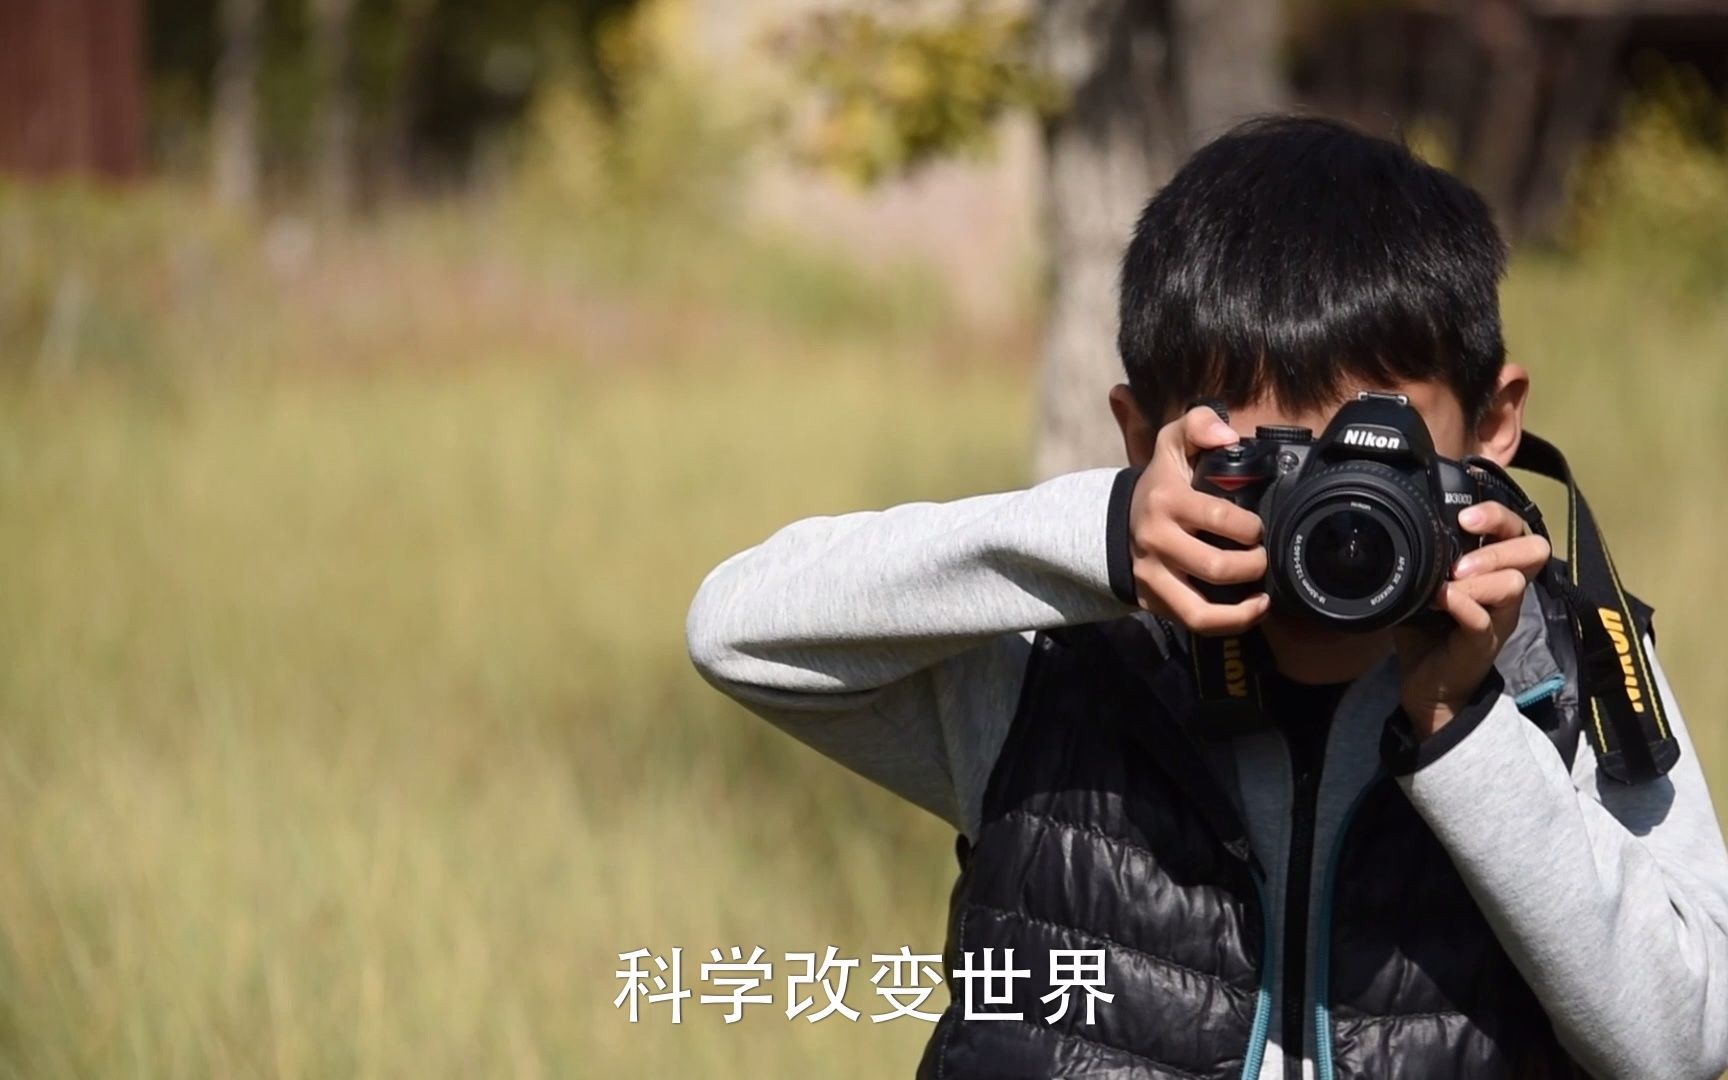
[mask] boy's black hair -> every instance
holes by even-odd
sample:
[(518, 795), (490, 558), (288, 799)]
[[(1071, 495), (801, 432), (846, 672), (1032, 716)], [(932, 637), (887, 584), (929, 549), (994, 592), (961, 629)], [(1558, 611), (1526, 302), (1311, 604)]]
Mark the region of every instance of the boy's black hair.
[(1505, 356), (1497, 292), (1507, 252), (1484, 199), (1456, 177), (1417, 158), (1406, 147), (1333, 121), (1296, 116), (1265, 116), (1246, 121), (1196, 152), (1145, 207), (1122, 262), (1119, 347), (1134, 398), (1151, 422), (1199, 397), (1215, 397), (1234, 407), (1270, 397), (1291, 412), (1333, 404), (1361, 382), (1438, 380), (1453, 388), (1469, 420), (1477, 419), (1490, 400)]

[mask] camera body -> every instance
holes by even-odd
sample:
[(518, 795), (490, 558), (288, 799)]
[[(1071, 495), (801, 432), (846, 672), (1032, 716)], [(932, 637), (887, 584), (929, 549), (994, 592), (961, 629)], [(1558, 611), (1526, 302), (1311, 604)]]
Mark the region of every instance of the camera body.
[[(1314, 619), (1339, 629), (1369, 631), (1416, 618), (1451, 621), (1430, 607), (1435, 594), (1460, 555), (1481, 545), (1482, 538), (1459, 528), (1458, 513), (1484, 499), (1517, 506), (1482, 470), (1437, 455), (1424, 420), (1403, 395), (1365, 391), (1342, 407), (1318, 439), (1307, 427), (1261, 427), (1234, 446), (1201, 453), (1194, 465), (1194, 487), (1257, 513), (1262, 519), (1269, 566), (1262, 586), (1194, 583), (1212, 601), (1233, 604), (1265, 588), (1278, 612)], [(1200, 538), (1223, 547), (1242, 546), (1207, 533)]]

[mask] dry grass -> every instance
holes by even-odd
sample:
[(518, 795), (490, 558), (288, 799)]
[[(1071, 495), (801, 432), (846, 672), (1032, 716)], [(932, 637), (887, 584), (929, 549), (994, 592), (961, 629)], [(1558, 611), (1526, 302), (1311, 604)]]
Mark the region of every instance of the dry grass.
[[(769, 950), (939, 948), (950, 861), (947, 830), (766, 729), (701, 685), (682, 655), (683, 607), (707, 567), (793, 517), (1013, 486), (1023, 477), (1030, 406), (1026, 335), (987, 342), (953, 332), (913, 279), (874, 283), (780, 249), (702, 238), (567, 236), (568, 249), (484, 217), (406, 217), (277, 266), (245, 230), (194, 226), (175, 199), (47, 203), (14, 195), (0, 210), (13, 267), (0, 314), (0, 597), (0, 1021), (0, 1074), (11, 1076), (906, 1076), (928, 1027), (796, 1021), (766, 1008), (727, 1028), (710, 1006), (630, 1027), (611, 1006), (619, 951), (760, 944)], [(1727, 516), (1711, 478), (1727, 455), (1728, 307), (1646, 295), (1625, 268), (1524, 261), (1506, 294), (1514, 353), (1536, 372), (1535, 426), (1573, 449), (1632, 584), (1657, 605), (1665, 656), (1714, 777), (1728, 778), (1728, 672), (1713, 655)], [(84, 275), (71, 344), (42, 347), (70, 273)]]

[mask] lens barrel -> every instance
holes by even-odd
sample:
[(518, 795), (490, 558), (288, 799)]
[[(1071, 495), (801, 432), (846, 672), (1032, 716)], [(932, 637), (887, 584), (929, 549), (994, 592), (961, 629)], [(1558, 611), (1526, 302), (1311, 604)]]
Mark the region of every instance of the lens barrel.
[(1309, 477), (1272, 508), (1267, 527), (1274, 590), (1287, 608), (1350, 630), (1370, 630), (1397, 623), (1426, 606), (1451, 562), (1432, 496), (1408, 475), (1376, 461), (1352, 460), (1327, 467)]

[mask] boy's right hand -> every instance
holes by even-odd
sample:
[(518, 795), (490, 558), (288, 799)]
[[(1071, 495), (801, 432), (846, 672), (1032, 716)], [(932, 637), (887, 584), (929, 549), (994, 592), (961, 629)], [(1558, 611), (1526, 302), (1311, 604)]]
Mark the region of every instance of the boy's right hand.
[[(1194, 489), (1192, 462), (1200, 452), (1235, 444), (1240, 436), (1209, 407), (1197, 406), (1160, 429), (1152, 458), (1136, 482), (1129, 513), (1129, 529), (1136, 594), (1141, 607), (1180, 622), (1193, 632), (1205, 634), (1238, 634), (1265, 617), (1270, 598), (1262, 591), (1234, 605), (1209, 602), (1190, 582), (1191, 577), (1219, 585), (1260, 581), (1267, 571), (1267, 557), (1261, 542), (1262, 525), (1259, 516), (1226, 500)], [(1227, 550), (1197, 538), (1203, 531), (1246, 544), (1246, 550)]]

